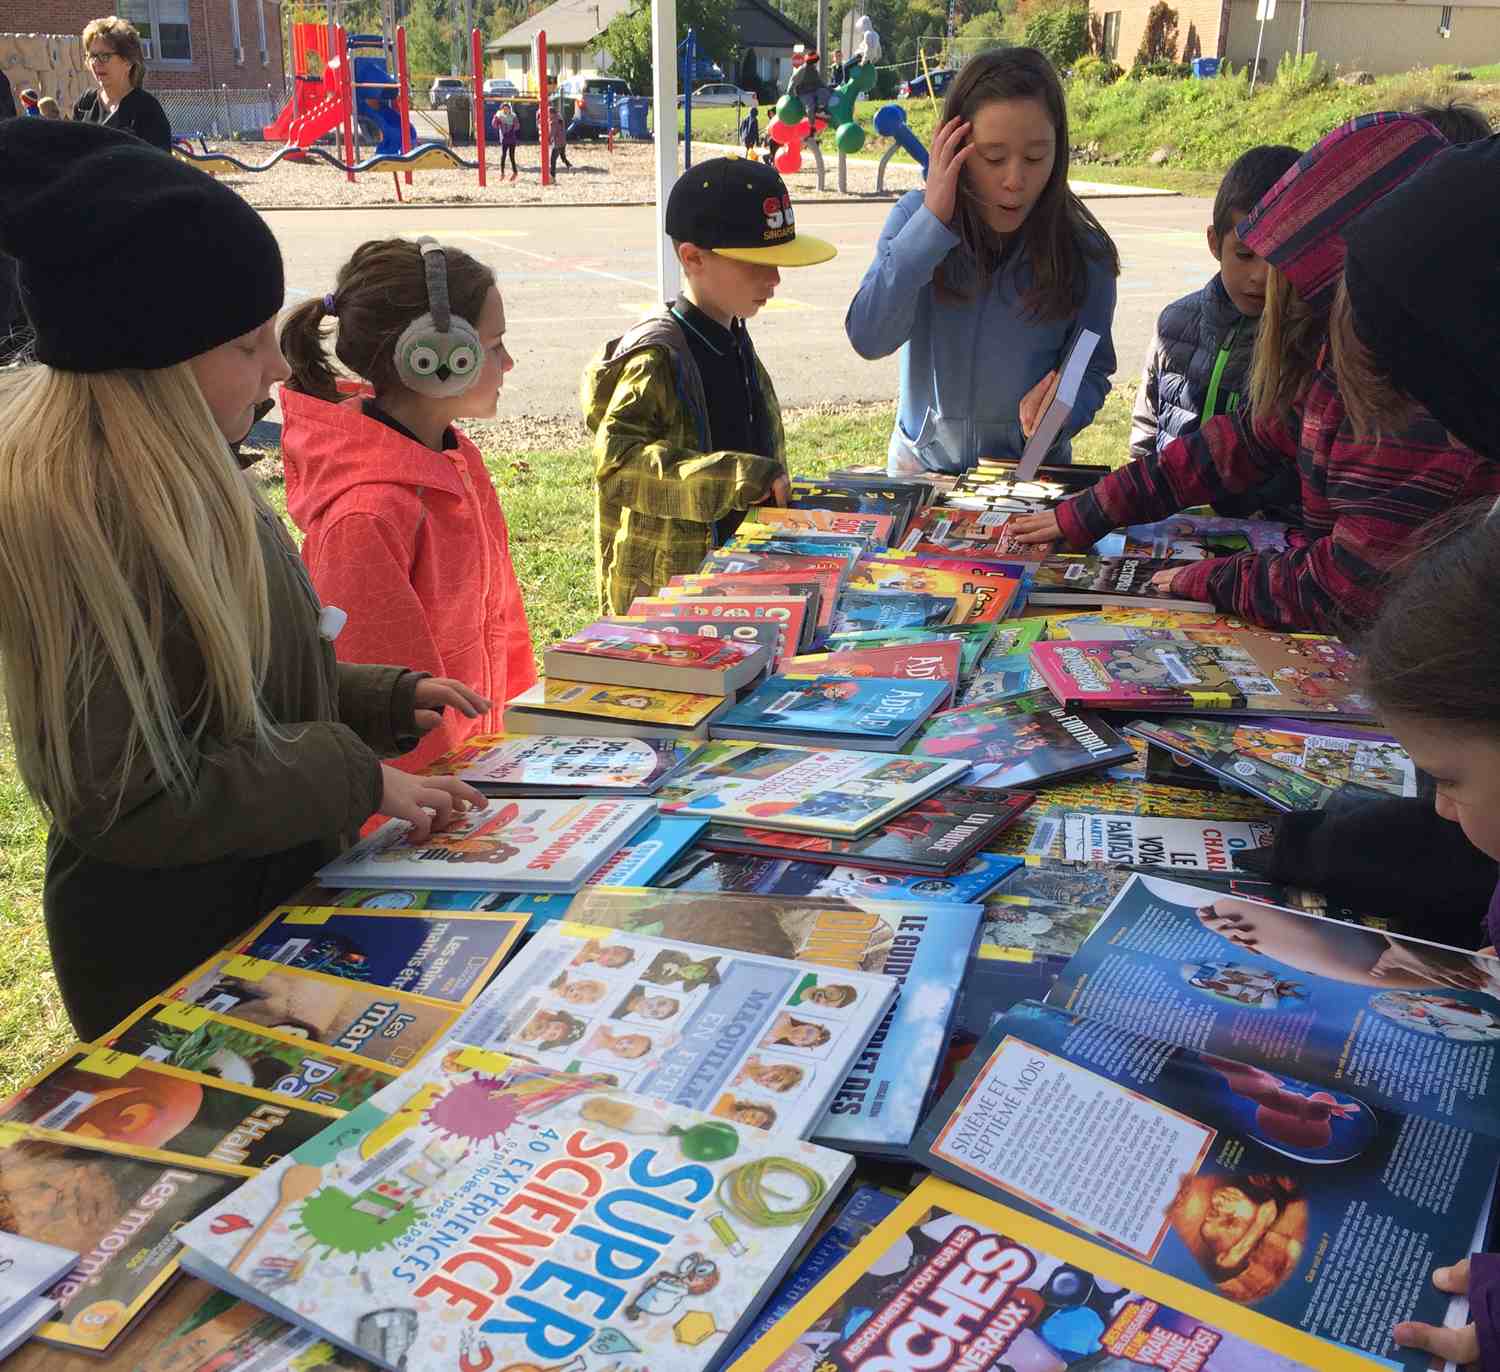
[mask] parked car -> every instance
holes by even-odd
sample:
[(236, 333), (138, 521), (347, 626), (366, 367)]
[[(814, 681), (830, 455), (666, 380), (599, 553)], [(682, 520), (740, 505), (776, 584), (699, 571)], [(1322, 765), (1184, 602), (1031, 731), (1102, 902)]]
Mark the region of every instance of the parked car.
[(629, 84), (621, 78), (573, 76), (563, 80), (560, 92), (574, 102), (573, 120), (582, 129), (608, 130), (609, 125), (609, 109), (611, 96), (615, 102), (631, 94)]
[[(738, 87), (732, 83), (720, 82), (703, 85), (694, 90), (692, 96), (694, 106), (727, 106), (748, 105), (756, 98), (755, 93)], [(678, 96), (679, 105), (684, 104), (684, 96)]]
[(432, 83), (429, 93), (430, 107), (434, 109), (445, 108), (448, 102), (454, 95), (467, 93), (468, 83), (464, 78), (456, 76), (438, 76)]
[(508, 99), (517, 97), (520, 93), (515, 83), (509, 80), (500, 78), (489, 78), (483, 82), (483, 92), (486, 98), (495, 98)]
[(955, 69), (938, 69), (923, 75), (918, 75), (909, 81), (900, 84), (897, 95), (901, 98), (924, 97), (929, 94), (929, 82), (931, 87), (931, 94), (935, 96), (942, 95), (953, 78), (957, 73)]

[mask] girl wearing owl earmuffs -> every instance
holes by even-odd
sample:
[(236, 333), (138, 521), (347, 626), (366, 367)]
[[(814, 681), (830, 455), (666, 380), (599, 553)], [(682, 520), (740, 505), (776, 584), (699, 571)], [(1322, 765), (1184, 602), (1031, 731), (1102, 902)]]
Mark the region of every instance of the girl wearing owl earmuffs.
[[(417, 772), (472, 733), (500, 731), (503, 704), (537, 679), (531, 641), (500, 502), (477, 447), (455, 427), (455, 420), (493, 417), (502, 380), (514, 363), (504, 345), (505, 312), (492, 270), (464, 252), (425, 240), (388, 239), (362, 244), (338, 273), (335, 290), (288, 313), (280, 339), (292, 375), (281, 391), (287, 510), (306, 535), (302, 552), (321, 599), (348, 612), (348, 623), (335, 645), (341, 660), (397, 662), (470, 683), (494, 704), (490, 713), (467, 719), (452, 712), (396, 765)], [(333, 322), (337, 327), (333, 353), (356, 380), (337, 376), (324, 343)]]

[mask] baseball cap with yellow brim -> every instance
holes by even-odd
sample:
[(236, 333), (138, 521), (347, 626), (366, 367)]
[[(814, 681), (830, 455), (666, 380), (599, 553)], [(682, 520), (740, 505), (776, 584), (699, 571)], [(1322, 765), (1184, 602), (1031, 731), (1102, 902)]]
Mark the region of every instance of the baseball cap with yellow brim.
[(797, 233), (791, 200), (783, 180), (772, 166), (742, 158), (721, 157), (705, 161), (684, 172), (670, 191), (665, 217), (665, 232), (677, 242), (687, 242), (732, 259), (774, 266), (796, 267), (816, 265), (836, 257), (837, 249), (828, 241)]

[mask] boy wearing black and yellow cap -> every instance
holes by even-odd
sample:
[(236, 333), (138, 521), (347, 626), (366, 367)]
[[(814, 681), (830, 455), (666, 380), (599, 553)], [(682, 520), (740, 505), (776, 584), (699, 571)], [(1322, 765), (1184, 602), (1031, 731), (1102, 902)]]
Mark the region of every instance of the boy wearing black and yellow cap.
[(774, 296), (781, 267), (812, 266), (835, 256), (833, 245), (798, 233), (786, 185), (772, 167), (738, 158), (718, 158), (684, 172), (671, 192), (664, 218), (683, 272), (682, 295), (609, 344), (583, 374), (580, 399), (594, 442), (596, 489), (596, 554), (602, 606), (608, 613), (623, 613), (636, 596), (652, 594), (672, 576), (697, 570), (705, 555), (728, 535), (753, 505), (787, 501), (783, 432), (774, 389), (744, 325)]

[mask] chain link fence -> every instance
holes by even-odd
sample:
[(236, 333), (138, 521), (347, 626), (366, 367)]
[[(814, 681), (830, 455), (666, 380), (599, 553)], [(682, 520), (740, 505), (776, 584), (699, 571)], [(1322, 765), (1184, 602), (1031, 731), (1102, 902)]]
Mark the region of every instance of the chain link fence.
[(263, 128), (273, 122), (290, 96), (278, 87), (268, 84), (260, 87), (234, 88), (223, 85), (216, 89), (151, 89), (167, 114), (174, 137), (221, 140), (228, 139), (261, 140)]

